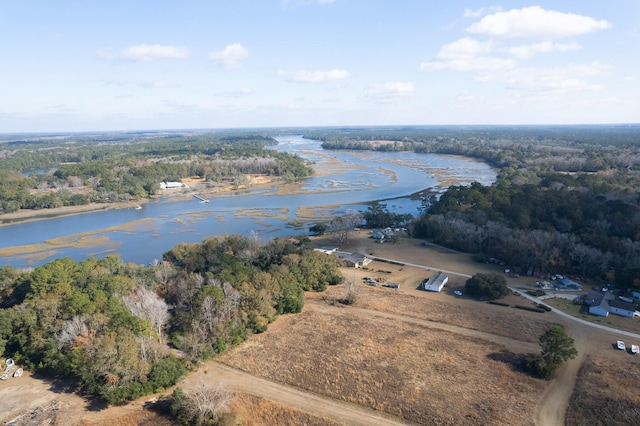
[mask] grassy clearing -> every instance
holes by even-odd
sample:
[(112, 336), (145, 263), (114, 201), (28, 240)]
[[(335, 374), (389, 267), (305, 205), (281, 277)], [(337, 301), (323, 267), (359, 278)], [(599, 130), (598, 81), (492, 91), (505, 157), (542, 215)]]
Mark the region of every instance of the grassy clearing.
[[(513, 356), (500, 345), (446, 331), (356, 313), (340, 306), (329, 306), (314, 300), (299, 315), (282, 317), (264, 333), (253, 337), (247, 342), (220, 357), (220, 361), (260, 376), (391, 414), (419, 424), (494, 425), (530, 425), (535, 405), (546, 383), (527, 376), (513, 367)], [(477, 393), (471, 389), (483, 389)]]
[(614, 362), (609, 358), (588, 356), (579, 372), (575, 390), (571, 398), (566, 419), (567, 426), (587, 425), (602, 426), (640, 424), (640, 395), (637, 391), (637, 382), (640, 375), (640, 364), (629, 359), (632, 355), (619, 351)]
[[(449, 303), (427, 293), (422, 297), (402, 292), (394, 292), (382, 289), (376, 289), (360, 293), (357, 305), (362, 308), (391, 312), (415, 318), (444, 323), (494, 334), (528, 342), (537, 342), (540, 334), (553, 323), (553, 318), (536, 313), (531, 313), (469, 300), (462, 304)], [(512, 305), (523, 302), (520, 298), (512, 296), (504, 300)], [(330, 289), (330, 292), (339, 290)], [(394, 277), (389, 279), (395, 281)]]

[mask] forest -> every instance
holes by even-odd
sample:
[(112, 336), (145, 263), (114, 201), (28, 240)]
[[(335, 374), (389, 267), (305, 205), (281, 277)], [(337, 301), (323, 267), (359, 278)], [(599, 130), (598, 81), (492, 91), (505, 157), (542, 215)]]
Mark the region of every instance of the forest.
[(290, 182), (310, 175), (313, 169), (299, 157), (263, 148), (278, 143), (269, 136), (242, 133), (236, 134), (203, 132), (199, 133), (159, 133), (123, 135), (77, 135), (55, 138), (17, 138), (0, 142), (0, 214), (15, 212), (21, 209), (43, 209), (97, 203), (126, 202), (148, 198), (157, 195), (161, 181), (178, 181), (183, 178), (198, 176), (209, 182), (241, 183), (245, 174), (264, 174)]
[(91, 258), (78, 262), (64, 257), (30, 271), (22, 271), (9, 267), (0, 268), (0, 353), (9, 354), (17, 363), (41, 374), (73, 378), (83, 391), (113, 404), (163, 390), (175, 384), (191, 366), (244, 341), (252, 334), (264, 332), (277, 315), (300, 312), (304, 303), (304, 291), (320, 291), (342, 282), (338, 259), (310, 249), (305, 239), (274, 239), (260, 246), (256, 239), (240, 236), (210, 237), (201, 244), (181, 244), (166, 253), (161, 264), (150, 267), (124, 263), (119, 257)]

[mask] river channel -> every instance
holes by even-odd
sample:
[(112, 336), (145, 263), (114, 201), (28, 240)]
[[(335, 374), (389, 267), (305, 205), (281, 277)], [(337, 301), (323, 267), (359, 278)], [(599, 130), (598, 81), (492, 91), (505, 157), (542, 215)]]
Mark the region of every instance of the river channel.
[(466, 184), (476, 181), (488, 186), (496, 179), (496, 172), (486, 164), (466, 158), (408, 152), (324, 151), (318, 141), (305, 139), (300, 136), (284, 136), (276, 138), (280, 144), (269, 148), (296, 154), (314, 163), (317, 174), (301, 182), (284, 186), (252, 189), (216, 194), (206, 204), (189, 197), (165, 197), (143, 204), (140, 209), (123, 208), (22, 223), (0, 227), (0, 266), (10, 265), (17, 268), (35, 267), (65, 255), (79, 261), (90, 256), (120, 255), (126, 262), (149, 264), (162, 258), (162, 254), (180, 242), (200, 242), (209, 236), (228, 234), (254, 235), (265, 241), (272, 237), (308, 233), (308, 227), (326, 217), (349, 209), (366, 210), (369, 202), (379, 200), (385, 203), (390, 211), (417, 215), (420, 201), (411, 199), (410, 195), (428, 188), (438, 193), (451, 184)]

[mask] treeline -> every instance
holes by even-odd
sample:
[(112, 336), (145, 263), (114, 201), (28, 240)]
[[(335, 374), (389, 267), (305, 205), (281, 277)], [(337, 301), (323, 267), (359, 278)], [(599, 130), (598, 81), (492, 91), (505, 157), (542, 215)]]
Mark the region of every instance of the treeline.
[[(469, 186), (452, 186), (442, 196), (425, 199), (421, 216), (409, 227), (414, 234), (463, 251), (479, 254), (483, 259), (496, 258), (523, 273), (531, 272), (541, 275), (562, 273), (613, 281), (626, 286), (640, 287), (640, 197), (637, 189), (640, 185), (640, 126), (607, 126), (507, 126), (431, 127), (318, 129), (306, 137), (320, 139), (326, 149), (411, 150), (415, 152), (460, 155), (479, 159), (499, 169), (496, 183), (486, 187), (476, 183)], [(388, 223), (389, 214), (372, 205), (368, 212), (367, 223)]]
[(261, 247), (253, 238), (230, 236), (225, 238), (211, 238), (200, 244), (181, 244), (165, 254), (165, 261), (153, 267), (126, 264), (116, 257), (91, 258), (79, 263), (68, 258), (58, 259), (26, 273), (7, 266), (0, 270), (0, 353), (33, 370), (48, 375), (74, 378), (81, 389), (110, 403), (116, 403), (159, 391), (176, 383), (192, 363), (205, 359), (243, 341), (251, 334), (262, 332), (280, 314), (301, 312), (304, 290), (320, 291), (342, 281), (337, 259), (312, 250), (297, 240), (274, 239)]
[(502, 179), (489, 188), (476, 183), (469, 186), (452, 186), (437, 200), (433, 199), (425, 214), (416, 221), (415, 234), (467, 252), (482, 254), (486, 258), (497, 258), (518, 269), (523, 273), (530, 272), (540, 275), (563, 273), (615, 281), (626, 286), (640, 286), (637, 276), (640, 272), (640, 221), (637, 200), (615, 198), (601, 190), (600, 185), (590, 186), (591, 179), (559, 175), (546, 177), (539, 185), (516, 185)]
[[(14, 212), (20, 209), (42, 209), (96, 202), (104, 203), (142, 199), (155, 195), (159, 190), (159, 183), (165, 180), (174, 181), (193, 176), (200, 176), (211, 182), (232, 181), (241, 182), (245, 174), (264, 174), (292, 181), (309, 176), (313, 170), (300, 157), (263, 148), (277, 142), (269, 137), (251, 135), (237, 136), (226, 135), (220, 136), (206, 134), (198, 136), (173, 135), (151, 140), (102, 143), (94, 142), (57, 143), (19, 144), (0, 151), (0, 214)], [(40, 168), (40, 173), (24, 174)], [(0, 149), (7, 148), (0, 143)]]
[[(504, 177), (517, 183), (539, 184), (541, 174), (562, 172), (573, 173), (580, 172), (598, 174), (593, 178), (611, 186), (613, 191), (632, 192), (640, 185), (640, 126), (636, 125), (595, 126), (445, 126), (381, 128), (352, 128), (308, 131), (304, 137), (321, 140), (324, 149), (374, 150), (381, 151), (413, 151), (419, 153), (430, 153), (465, 156), (480, 159), (490, 165), (499, 169)], [(386, 140), (392, 143), (379, 143)]]

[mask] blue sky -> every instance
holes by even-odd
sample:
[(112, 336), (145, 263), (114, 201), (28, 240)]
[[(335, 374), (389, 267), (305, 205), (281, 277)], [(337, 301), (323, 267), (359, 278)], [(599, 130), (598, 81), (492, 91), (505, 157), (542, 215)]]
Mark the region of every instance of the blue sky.
[(589, 0), (485, 3), (480, 1), (374, 0), (219, 0), (147, 1), (0, 0), (0, 132), (25, 132), (305, 126), (380, 125), (640, 123), (640, 5), (637, 0)]

